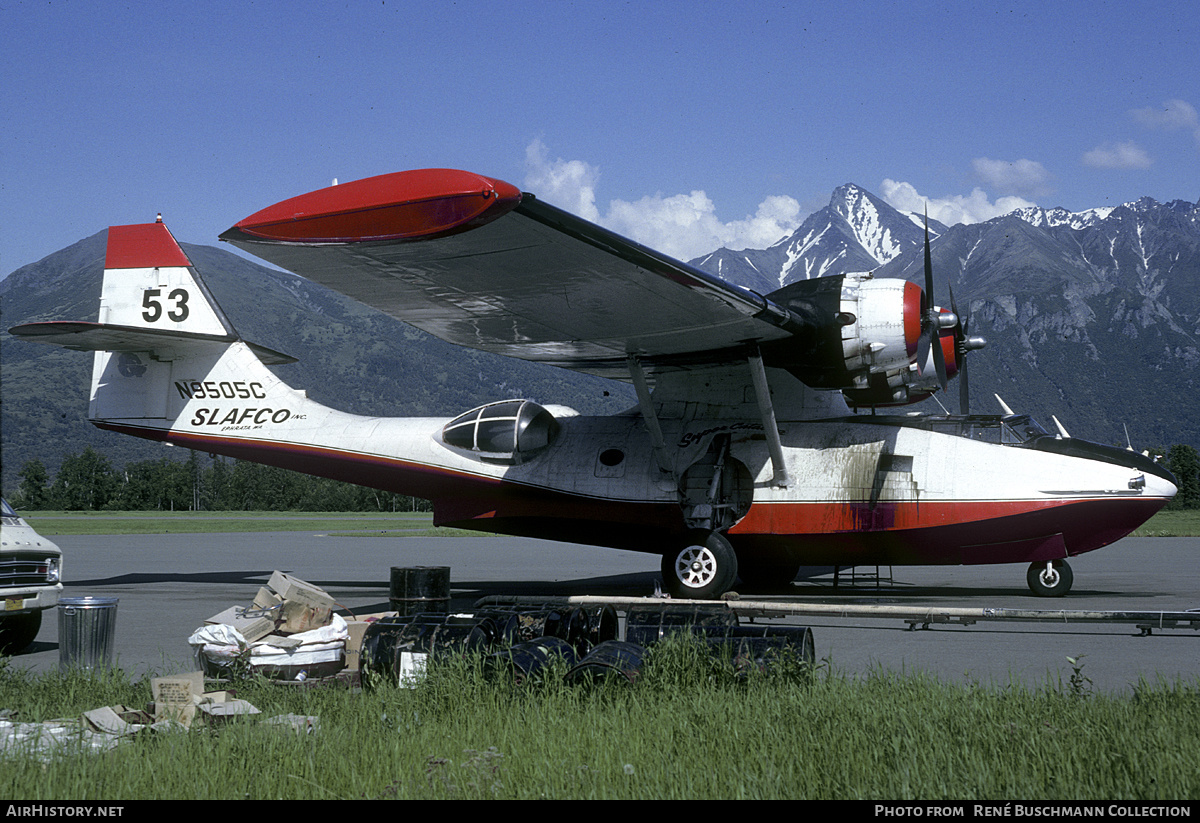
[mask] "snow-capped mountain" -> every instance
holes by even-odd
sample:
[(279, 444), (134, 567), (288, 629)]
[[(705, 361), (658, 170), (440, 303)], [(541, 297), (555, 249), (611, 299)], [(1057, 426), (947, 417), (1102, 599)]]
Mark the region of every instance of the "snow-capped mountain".
[[(971, 334), (988, 338), (988, 348), (971, 355), (973, 411), (994, 411), (993, 391), (1014, 407), (1048, 420), (1053, 413), (1078, 436), (1125, 445), (1123, 424), (1127, 424), (1137, 447), (1175, 443), (1200, 444), (1200, 268), (1200, 204), (1178, 200), (1164, 204), (1147, 197), (1113, 208), (1070, 212), (1065, 209), (1025, 208), (981, 223), (946, 226), (930, 221), (936, 304), (949, 305), (951, 288), (960, 312), (968, 317)], [(924, 281), (922, 217), (901, 213), (856, 185), (837, 188), (828, 206), (809, 217), (798, 231), (765, 250), (717, 251), (692, 263), (728, 280), (766, 294), (799, 278), (872, 270), (879, 276)]]
[[(876, 196), (853, 183), (835, 189), (827, 206), (809, 216), (795, 232), (766, 249), (738, 251), (722, 249), (696, 260), (692, 264), (732, 282), (765, 294), (795, 281), (823, 276), (873, 270), (923, 242), (923, 218), (898, 211)], [(946, 226), (930, 220), (931, 236), (944, 231)]]

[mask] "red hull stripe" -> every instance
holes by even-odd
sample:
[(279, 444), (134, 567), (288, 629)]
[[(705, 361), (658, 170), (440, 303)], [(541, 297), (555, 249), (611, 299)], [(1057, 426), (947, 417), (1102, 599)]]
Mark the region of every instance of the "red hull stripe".
[(899, 502), (882, 501), (873, 506), (867, 501), (760, 503), (753, 506), (745, 518), (730, 530), (729, 534), (832, 534), (844, 532), (881, 531), (925, 528), (990, 520), (1038, 511), (1055, 509), (1075, 500), (1049, 499), (985, 501), (978, 500)]
[(338, 243), (393, 240), (413, 240), (463, 231), (494, 220), (519, 205), (522, 196), (520, 190), (510, 184), (465, 171), (442, 169), (427, 169), (387, 174), (330, 187), (289, 199), (268, 207), (241, 221), (234, 228), (249, 236), (269, 241), (309, 243)]
[(151, 223), (109, 227), (108, 232), (105, 269), (169, 267), (191, 267), (191, 262), (179, 246), (165, 225), (161, 223)]

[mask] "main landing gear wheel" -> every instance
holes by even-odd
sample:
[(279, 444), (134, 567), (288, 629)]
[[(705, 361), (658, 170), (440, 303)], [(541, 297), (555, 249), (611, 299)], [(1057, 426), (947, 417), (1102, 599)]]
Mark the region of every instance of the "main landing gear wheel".
[(1055, 560), (1050, 562), (1036, 562), (1031, 564), (1027, 572), (1027, 583), (1033, 594), (1043, 597), (1057, 597), (1065, 595), (1071, 588), (1073, 583), (1073, 572), (1065, 560)]
[(34, 641), (39, 631), (42, 620), (42, 614), (39, 610), (20, 615), (0, 618), (0, 654), (15, 654), (24, 650)]
[(690, 533), (688, 540), (683, 546), (665, 553), (662, 562), (662, 571), (665, 587), (673, 597), (685, 599), (714, 599), (730, 589), (737, 577), (737, 560), (733, 548), (725, 537), (719, 533), (699, 530)]

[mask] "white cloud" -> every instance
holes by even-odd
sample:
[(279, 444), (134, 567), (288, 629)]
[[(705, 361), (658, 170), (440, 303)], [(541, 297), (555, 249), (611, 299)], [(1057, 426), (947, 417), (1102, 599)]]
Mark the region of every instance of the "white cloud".
[(1104, 144), (1083, 154), (1082, 161), (1085, 165), (1095, 168), (1110, 169), (1144, 169), (1149, 168), (1152, 162), (1146, 152), (1131, 140), (1125, 142)]
[(527, 146), (525, 188), (546, 201), (656, 250), (681, 260), (690, 260), (724, 246), (732, 249), (765, 248), (796, 229), (801, 223), (801, 205), (790, 196), (769, 196), (759, 205), (754, 215), (724, 223), (717, 217), (715, 204), (702, 189), (685, 194), (647, 196), (635, 201), (611, 200), (604, 215), (597, 208), (595, 192), (600, 170), (583, 161), (550, 160), (546, 148), (539, 139)]
[(976, 174), (984, 183), (1001, 191), (1018, 195), (1035, 196), (1045, 196), (1053, 190), (1049, 187), (1050, 175), (1041, 163), (1026, 159), (1011, 161), (978, 158), (973, 161), (973, 167)]
[(535, 139), (526, 149), (526, 167), (525, 188), (544, 200), (583, 218), (595, 222), (599, 214), (595, 202), (595, 188), (600, 175), (599, 169), (582, 161), (549, 160), (546, 147), (539, 139)]
[(881, 184), (881, 197), (897, 210), (922, 214), (927, 207), (929, 216), (947, 225), (982, 222), (1011, 212), (1019, 208), (1036, 207), (1035, 203), (1016, 196), (1004, 196), (991, 201), (982, 189), (976, 188), (967, 196), (958, 195), (942, 198), (933, 198), (921, 195), (910, 183), (886, 179)]
[(1166, 100), (1159, 108), (1150, 107), (1132, 110), (1130, 114), (1141, 123), (1150, 128), (1172, 131), (1179, 129), (1190, 131), (1200, 148), (1200, 115), (1192, 105), (1180, 99)]
[(1160, 108), (1149, 107), (1141, 109), (1132, 110), (1131, 114), (1141, 123), (1152, 128), (1160, 128), (1171, 130), (1179, 128), (1194, 129), (1200, 126), (1200, 116), (1195, 108), (1185, 101), (1177, 99), (1167, 100)]

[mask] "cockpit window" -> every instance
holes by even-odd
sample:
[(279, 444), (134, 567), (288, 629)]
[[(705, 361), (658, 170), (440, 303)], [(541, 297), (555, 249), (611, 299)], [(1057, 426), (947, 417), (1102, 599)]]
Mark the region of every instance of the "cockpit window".
[(0, 498), (0, 515), (6, 518), (14, 518), (18, 516), (6, 499)]
[(474, 409), (454, 419), (443, 428), (442, 437), (447, 445), (477, 453), (482, 457), (519, 461), (548, 446), (555, 438), (560, 428), (559, 423), (550, 412), (536, 403), (526, 400), (510, 400), (490, 404)]
[(1023, 443), (1048, 434), (1034, 419), (1027, 415), (1017, 415), (1004, 418), (1002, 442), (1007, 443)]

